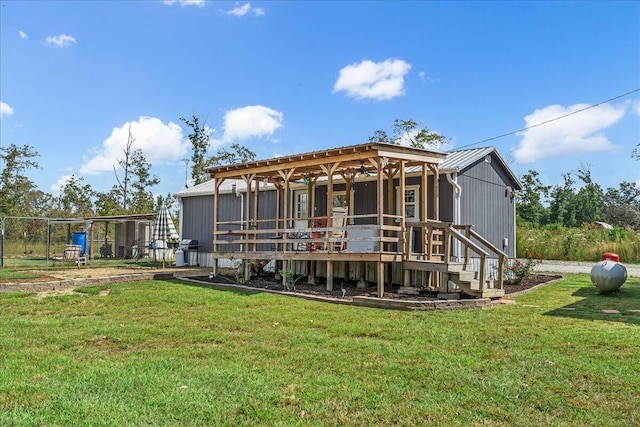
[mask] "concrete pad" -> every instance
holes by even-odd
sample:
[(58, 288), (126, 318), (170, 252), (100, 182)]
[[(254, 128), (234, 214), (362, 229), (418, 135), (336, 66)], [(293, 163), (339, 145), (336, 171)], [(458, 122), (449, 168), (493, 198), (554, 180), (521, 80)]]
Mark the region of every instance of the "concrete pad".
[(611, 309), (603, 309), (602, 312), (606, 314), (620, 314), (620, 312), (619, 310)]

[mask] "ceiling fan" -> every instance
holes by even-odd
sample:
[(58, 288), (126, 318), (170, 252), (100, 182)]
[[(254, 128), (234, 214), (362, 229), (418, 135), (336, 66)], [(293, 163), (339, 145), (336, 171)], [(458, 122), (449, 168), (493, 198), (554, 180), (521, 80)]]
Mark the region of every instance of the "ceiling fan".
[(355, 170), (359, 175), (362, 175), (369, 176), (370, 174), (369, 170), (365, 167), (364, 162), (365, 161), (360, 161), (361, 164), (359, 168)]

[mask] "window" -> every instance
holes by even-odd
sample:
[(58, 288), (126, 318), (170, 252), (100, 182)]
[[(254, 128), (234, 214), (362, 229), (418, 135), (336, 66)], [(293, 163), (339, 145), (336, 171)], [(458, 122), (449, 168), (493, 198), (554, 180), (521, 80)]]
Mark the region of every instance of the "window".
[(295, 218), (300, 218), (305, 219), (309, 216), (308, 213), (308, 194), (305, 189), (305, 191), (294, 191), (295, 209)]
[(334, 192), (333, 195), (333, 207), (347, 207), (347, 201), (346, 194), (345, 190), (340, 192)]
[[(405, 186), (404, 199), (405, 210), (404, 215), (406, 219), (419, 220), (419, 205), (420, 199), (419, 186)], [(401, 204), (398, 198), (397, 212), (400, 214), (399, 210)], [(396, 187), (397, 192), (399, 191), (399, 187)]]

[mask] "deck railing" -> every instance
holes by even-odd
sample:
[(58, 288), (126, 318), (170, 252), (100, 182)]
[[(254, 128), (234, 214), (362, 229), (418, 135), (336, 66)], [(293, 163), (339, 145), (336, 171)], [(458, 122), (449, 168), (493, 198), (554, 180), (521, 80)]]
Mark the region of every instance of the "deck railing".
[[(244, 221), (219, 221), (213, 236), (214, 244), (219, 252), (244, 252), (266, 250), (274, 250), (284, 252), (322, 251), (331, 252), (351, 251), (349, 243), (353, 246), (368, 247), (374, 252), (402, 254), (403, 229), (399, 224), (400, 216), (383, 214), (384, 225), (377, 224), (378, 214), (366, 214), (364, 215), (347, 215), (346, 225), (338, 227), (332, 225), (329, 217), (321, 217), (286, 219), (267, 219)], [(269, 249), (257, 245), (268, 245)]]
[[(241, 253), (254, 252), (274, 252), (290, 253), (313, 252), (323, 253), (359, 252), (353, 248), (369, 248), (365, 252), (400, 255), (402, 260), (436, 262), (445, 264), (457, 261), (469, 266), (472, 252), (479, 258), (479, 270), (477, 274), (480, 290), (484, 290), (487, 286), (488, 259), (497, 257), (497, 272), (493, 287), (499, 289), (503, 288), (503, 270), (507, 255), (479, 234), (469, 225), (459, 225), (433, 220), (421, 222), (406, 222), (406, 228), (401, 227), (401, 217), (394, 215), (383, 215), (383, 225), (375, 223), (379, 220), (377, 213), (368, 215), (347, 215), (347, 225), (340, 227), (331, 227), (328, 217), (299, 218), (295, 219), (266, 219), (262, 220), (218, 222), (217, 230), (214, 234), (214, 245), (217, 252), (242, 257)], [(455, 259), (454, 241), (461, 243), (462, 253), (457, 254), (460, 259)], [(422, 245), (421, 251), (414, 248), (414, 238), (416, 232)]]

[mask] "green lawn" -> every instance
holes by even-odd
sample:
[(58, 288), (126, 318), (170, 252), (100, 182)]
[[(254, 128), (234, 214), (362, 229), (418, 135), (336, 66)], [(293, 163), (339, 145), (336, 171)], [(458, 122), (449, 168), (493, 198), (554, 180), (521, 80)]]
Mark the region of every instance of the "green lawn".
[[(586, 275), (578, 275), (516, 298), (517, 304), (486, 310), (422, 312), (400, 312), (335, 305), (272, 295), (217, 290), (171, 281), (153, 281), (80, 289), (83, 294), (37, 298), (32, 294), (0, 294), (0, 425), (92, 426), (309, 425), (410, 425), (544, 426), (557, 425), (630, 426), (640, 424), (640, 314), (630, 311), (640, 309), (640, 279), (631, 278), (615, 296), (599, 296)], [(603, 314), (601, 309), (619, 309), (622, 314)]]

